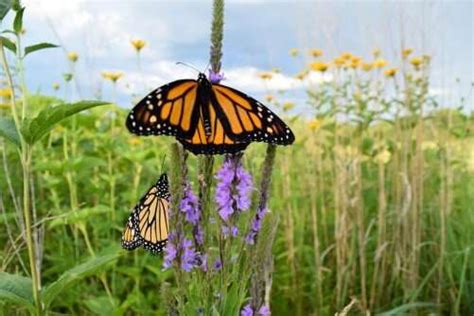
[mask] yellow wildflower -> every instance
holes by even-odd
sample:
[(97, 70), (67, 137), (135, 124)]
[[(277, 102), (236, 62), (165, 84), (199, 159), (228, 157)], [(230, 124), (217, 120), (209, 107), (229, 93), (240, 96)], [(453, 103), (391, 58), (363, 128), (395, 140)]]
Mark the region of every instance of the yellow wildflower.
[(384, 68), (388, 63), (385, 59), (381, 58), (377, 59), (373, 62), (373, 67), (376, 68)]
[(131, 43), (134, 48), (137, 52), (140, 52), (143, 47), (147, 44), (146, 41), (139, 39), (135, 39), (131, 40)]
[(333, 60), (335, 61), (333, 61), (336, 66), (336, 67), (340, 68), (340, 67), (344, 66), (345, 62), (345, 58), (344, 60), (342, 57), (338, 57)]
[(285, 102), (283, 105), (283, 109), (284, 111), (288, 111), (294, 108), (295, 106), (296, 105), (292, 102)]
[(318, 61), (317, 61), (310, 64), (310, 68), (315, 71), (321, 72), (325, 72), (328, 68), (330, 66), (326, 63)]
[(128, 141), (128, 145), (129, 144), (133, 146), (139, 145), (141, 143), (140, 138), (136, 137), (129, 137)]
[(351, 53), (347, 52), (343, 52), (340, 56), (340, 57), (345, 60), (349, 60), (354, 56)]
[(291, 48), (289, 52), (290, 56), (295, 57), (299, 55), (299, 50), (296, 48)]
[(376, 48), (372, 50), (372, 55), (375, 57), (373, 58), (377, 58), (380, 57), (381, 53), (381, 50), (377, 48)]
[(423, 59), (419, 57), (415, 57), (410, 60), (410, 64), (412, 64), (415, 68), (419, 68), (422, 64), (423, 63)]
[(373, 66), (371, 63), (362, 63), (361, 66), (362, 69), (367, 72), (371, 70), (372, 70)]
[(309, 128), (314, 131), (321, 129), (319, 128), (323, 125), (323, 121), (324, 120), (315, 118), (315, 119), (310, 120), (308, 124)]
[(79, 57), (77, 53), (73, 51), (69, 52), (68, 51), (67, 57), (70, 61), (74, 63), (75, 62), (77, 61)]
[(353, 68), (354, 69), (358, 68), (361, 64), (362, 59), (360, 57), (356, 56), (352, 56), (350, 62), (349, 67)]
[(59, 90), (60, 86), (60, 84), (55, 82), (55, 83), (52, 84), (52, 88), (56, 91)]
[(273, 68), (272, 68), (271, 72), (276, 73), (281, 73), (281, 70), (279, 68), (275, 67)]
[(268, 80), (272, 79), (273, 75), (271, 72), (261, 72), (260, 74), (259, 72), (259, 77), (264, 80)]
[(12, 90), (9, 88), (3, 88), (1, 89), (0, 90), (0, 97), (9, 98), (12, 96)]
[(305, 79), (309, 72), (308, 70), (304, 70), (295, 75), (295, 78), (299, 80), (303, 80)]
[(123, 76), (123, 72), (117, 71), (114, 72), (110, 71), (103, 71), (101, 74), (104, 79), (112, 81), (114, 83), (115, 83)]
[(309, 52), (309, 54), (313, 57), (319, 57), (323, 55), (323, 51), (320, 49), (311, 49)]
[(386, 69), (384, 72), (385, 76), (390, 77), (394, 77), (398, 70), (397, 68), (389, 68), (391, 69)]
[(409, 48), (407, 48), (402, 50), (402, 54), (403, 58), (407, 58), (411, 53), (412, 55), (413, 49)]
[(374, 161), (377, 163), (386, 164), (390, 161), (391, 157), (391, 153), (386, 149), (384, 149), (374, 157)]
[(266, 97), (265, 95), (265, 99), (267, 102), (271, 102), (275, 100), (274, 96), (272, 95), (267, 95)]

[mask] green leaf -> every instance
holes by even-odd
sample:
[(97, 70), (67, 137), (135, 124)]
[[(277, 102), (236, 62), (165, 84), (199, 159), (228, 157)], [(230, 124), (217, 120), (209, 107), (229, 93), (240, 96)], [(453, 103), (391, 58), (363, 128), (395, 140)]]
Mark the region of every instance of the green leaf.
[(40, 43), (25, 47), (24, 54), (24, 56), (36, 51), (49, 48), (55, 48), (60, 46), (53, 44), (45, 42), (41, 43)]
[(18, 34), (22, 32), (21, 31), (23, 27), (23, 15), (25, 8), (21, 8), (21, 9), (17, 11), (14, 20), (13, 27), (14, 31)]
[(4, 20), (3, 19), (10, 10), (12, 8), (13, 2), (12, 0), (0, 0), (0, 21)]
[(12, 302), (28, 308), (32, 313), (34, 310), (34, 302), (32, 290), (32, 282), (30, 278), (8, 273), (0, 272), (0, 301), (4, 300)]
[(41, 294), (42, 300), (45, 306), (49, 306), (56, 297), (61, 293), (69, 286), (76, 282), (101, 270), (105, 268), (106, 265), (114, 261), (119, 257), (120, 253), (114, 248), (114, 252), (93, 257), (87, 261), (63, 273), (56, 281), (52, 283), (42, 290)]
[(4, 117), (0, 117), (0, 136), (2, 136), (18, 147), (21, 147), (21, 143), (20, 136), (16, 128), (14, 121), (10, 118)]
[(82, 101), (71, 104), (63, 104), (45, 109), (40, 112), (37, 117), (31, 120), (25, 120), (22, 125), (21, 130), (25, 140), (29, 144), (33, 144), (50, 131), (62, 120), (79, 112), (98, 106), (109, 104), (109, 103), (101, 101)]
[(3, 46), (14, 53), (16, 53), (16, 45), (13, 41), (6, 37), (2, 36), (0, 36), (0, 40)]

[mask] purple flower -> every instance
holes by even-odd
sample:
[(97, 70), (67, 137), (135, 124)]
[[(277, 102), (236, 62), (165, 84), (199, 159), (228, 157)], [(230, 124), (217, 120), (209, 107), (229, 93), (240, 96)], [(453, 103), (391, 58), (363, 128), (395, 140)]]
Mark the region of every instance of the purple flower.
[(252, 221), (249, 233), (247, 235), (245, 241), (246, 239), (247, 244), (253, 245), (255, 243), (257, 235), (260, 230), (262, 225), (262, 221), (267, 211), (267, 207), (263, 207), (258, 209), (255, 216)]
[(233, 237), (237, 237), (239, 231), (238, 227), (234, 226), (230, 227), (223, 225), (222, 228), (222, 232), (225, 237), (229, 236), (230, 234)]
[(213, 267), (216, 271), (219, 271), (222, 267), (222, 263), (220, 259), (218, 259), (214, 262)]
[(192, 242), (191, 240), (184, 238), (181, 244), (182, 251), (181, 260), (181, 267), (184, 271), (189, 272), (195, 267), (198, 265), (199, 253), (196, 252), (193, 247)]
[(243, 316), (253, 316), (254, 314), (254, 312), (251, 306), (249, 305), (251, 304), (248, 304), (242, 308), (240, 315)]
[(199, 245), (202, 245), (204, 241), (204, 233), (201, 225), (195, 225), (193, 229), (193, 234), (195, 242)]
[(209, 81), (214, 84), (214, 83), (218, 83), (225, 78), (223, 73), (216, 73), (209, 69)]
[(169, 268), (172, 266), (172, 262), (176, 259), (177, 255), (177, 249), (174, 243), (175, 236), (172, 232), (168, 237), (168, 242), (165, 248), (164, 253), (164, 258), (163, 267), (165, 268)]
[(200, 267), (202, 271), (207, 272), (208, 270), (208, 255), (206, 254), (202, 255), (200, 255), (199, 258), (200, 263), (199, 266)]
[(181, 199), (180, 208), (181, 212), (185, 213), (185, 220), (194, 225), (198, 224), (200, 217), (200, 208), (198, 199), (192, 190), (191, 185), (187, 183), (184, 190), (184, 195), (182, 201)]
[(221, 168), (216, 174), (216, 178), (218, 181), (216, 188), (215, 200), (218, 206), (219, 214), (223, 221), (227, 221), (236, 210), (245, 211), (250, 207), (250, 196), (253, 186), (252, 177), (247, 171), (246, 172), (237, 158), (226, 158)]
[(258, 316), (271, 316), (271, 312), (269, 307), (266, 305), (262, 305), (258, 311)]

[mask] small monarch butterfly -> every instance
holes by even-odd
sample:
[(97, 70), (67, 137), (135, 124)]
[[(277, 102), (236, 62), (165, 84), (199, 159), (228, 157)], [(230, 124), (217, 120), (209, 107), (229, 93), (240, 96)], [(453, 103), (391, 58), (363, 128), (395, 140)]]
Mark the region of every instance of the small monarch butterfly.
[(210, 82), (203, 73), (200, 73), (197, 80), (179, 80), (169, 83), (154, 90), (138, 103), (130, 112), (126, 121), (126, 125), (129, 131), (138, 135), (166, 135), (175, 136), (184, 147), (195, 154), (214, 154), (235, 153), (244, 149), (253, 141), (270, 143), (280, 145), (288, 145), (293, 143), (295, 138), (289, 127), (274, 113), (258, 101), (237, 90), (227, 86)]
[(134, 208), (130, 216), (127, 221), (122, 237), (122, 247), (128, 250), (132, 250), (142, 245), (148, 250), (155, 254), (161, 252), (166, 244), (168, 239), (169, 229), (168, 216), (169, 200), (170, 196), (167, 175), (162, 174), (156, 184), (151, 187)]

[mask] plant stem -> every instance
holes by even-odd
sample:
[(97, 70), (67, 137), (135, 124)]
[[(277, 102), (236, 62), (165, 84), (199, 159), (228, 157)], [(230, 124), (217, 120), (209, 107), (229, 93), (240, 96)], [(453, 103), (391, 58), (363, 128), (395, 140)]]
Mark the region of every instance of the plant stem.
[(39, 274), (36, 263), (36, 245), (33, 240), (31, 219), (30, 202), (30, 186), (31, 162), (31, 148), (24, 140), (20, 132), (20, 122), (16, 110), (16, 102), (12, 77), (10, 71), (2, 43), (0, 43), (0, 56), (2, 61), (2, 65), (6, 76), (9, 88), (12, 92), (11, 99), (11, 105), (16, 127), (21, 139), (21, 147), (20, 151), (23, 179), (23, 212), (25, 227), (26, 240), (28, 251), (32, 283), (32, 288), (33, 296), (37, 310), (36, 311), (38, 315), (42, 315), (42, 306), (39, 295), (40, 287), (40, 281)]

